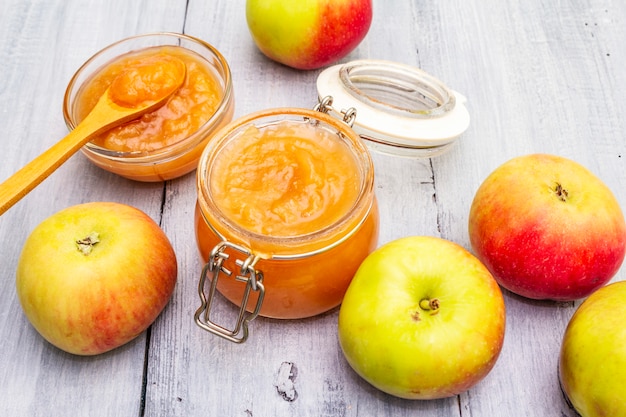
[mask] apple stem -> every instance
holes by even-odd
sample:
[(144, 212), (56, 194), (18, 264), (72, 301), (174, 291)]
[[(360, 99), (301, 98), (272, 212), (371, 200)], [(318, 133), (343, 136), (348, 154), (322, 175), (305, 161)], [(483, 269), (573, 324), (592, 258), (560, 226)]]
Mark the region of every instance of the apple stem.
[(557, 183), (556, 186), (555, 191), (556, 195), (560, 200), (564, 202), (567, 201), (568, 195), (569, 194), (567, 190), (568, 189), (563, 188), (563, 186), (559, 183)]
[(77, 240), (76, 242), (78, 250), (86, 256), (92, 252), (93, 246), (100, 242), (99, 238), (99, 234), (96, 232), (91, 232), (89, 235), (82, 239)]
[(431, 310), (436, 311), (439, 307), (439, 300), (436, 298), (432, 299), (422, 299), (419, 304), (420, 308), (421, 308), (426, 311), (430, 311)]

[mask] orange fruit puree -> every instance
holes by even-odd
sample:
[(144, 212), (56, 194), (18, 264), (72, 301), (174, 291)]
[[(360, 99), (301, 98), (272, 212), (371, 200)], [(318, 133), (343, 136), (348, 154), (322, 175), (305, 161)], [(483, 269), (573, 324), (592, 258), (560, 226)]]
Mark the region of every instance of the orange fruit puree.
[[(145, 90), (136, 91), (126, 89), (138, 77), (151, 77), (149, 85), (161, 84), (161, 89), (166, 89), (173, 77), (169, 73), (172, 61), (167, 61), (166, 56), (175, 56), (185, 63), (187, 70), (186, 81), (162, 107), (135, 120), (113, 129), (91, 141), (101, 147), (111, 150), (124, 152), (157, 150), (179, 142), (198, 130), (215, 112), (223, 96), (223, 92), (211, 69), (192, 52), (182, 47), (165, 46), (144, 49), (118, 57), (114, 61), (107, 65), (83, 86), (76, 99), (77, 119), (81, 120), (90, 112), (100, 97), (118, 75), (125, 74), (113, 85), (117, 99), (131, 101), (147, 100), (159, 94), (158, 90), (153, 91)], [(162, 64), (158, 65), (160, 59)]]
[(178, 88), (178, 82), (185, 74), (185, 66), (183, 62), (165, 54), (159, 54), (146, 57), (136, 65), (131, 65), (112, 80), (109, 93), (112, 100), (117, 104), (123, 107), (130, 108), (142, 106), (166, 96)]
[(260, 129), (252, 125), (222, 151), (228, 157), (216, 159), (210, 184), (212, 195), (217, 197), (214, 202), (224, 214), (242, 228), (258, 234), (279, 237), (300, 235), (317, 231), (334, 223), (347, 214), (356, 201), (361, 185), (361, 180), (355, 159), (343, 143), (332, 137), (333, 133), (318, 129), (309, 123), (282, 123)]

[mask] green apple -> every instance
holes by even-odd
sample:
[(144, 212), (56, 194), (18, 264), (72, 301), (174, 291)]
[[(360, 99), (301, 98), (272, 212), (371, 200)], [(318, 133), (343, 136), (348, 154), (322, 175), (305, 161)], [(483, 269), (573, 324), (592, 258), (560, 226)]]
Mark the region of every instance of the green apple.
[(367, 34), (372, 20), (372, 0), (246, 0), (246, 16), (249, 29), (253, 39), (260, 51), (271, 59), (294, 68), (307, 70), (319, 68), (333, 63), (342, 58), (355, 49)]
[(570, 320), (563, 337), (559, 360), (559, 378), (563, 391), (576, 411), (583, 417), (591, 417), (626, 416), (626, 327), (623, 320), (626, 316), (626, 281), (618, 281), (599, 289), (589, 296), (578, 308)]
[(620, 268), (626, 253), (626, 224), (619, 204), (609, 188), (597, 177), (583, 166), (567, 158), (545, 154), (531, 154), (514, 158), (499, 166), (485, 179), (476, 192), (469, 214), (469, 235), (473, 252), (487, 267), (502, 286), (517, 294), (528, 298), (568, 301), (584, 298), (609, 281)]
[(138, 209), (120, 203), (96, 202), (73, 206), (57, 212), (40, 223), (31, 233), (24, 244), (18, 263), (16, 275), (16, 289), (24, 313), (35, 329), (50, 343), (67, 352), (80, 355), (92, 355), (105, 352), (125, 344), (143, 332), (157, 317), (169, 301), (174, 289), (177, 275), (177, 263), (174, 251), (166, 235), (150, 217)]
[(410, 399), (433, 399), (454, 396), (472, 387), (486, 376), (495, 364), (502, 347), (505, 331), (505, 304), (499, 287), (493, 277), (480, 261), (459, 245), (443, 239), (433, 237), (415, 236), (400, 239), (387, 243), (370, 254), (361, 265), (350, 285), (340, 308), (338, 333), (341, 347), (350, 366), (363, 378), (378, 389), (395, 396)]

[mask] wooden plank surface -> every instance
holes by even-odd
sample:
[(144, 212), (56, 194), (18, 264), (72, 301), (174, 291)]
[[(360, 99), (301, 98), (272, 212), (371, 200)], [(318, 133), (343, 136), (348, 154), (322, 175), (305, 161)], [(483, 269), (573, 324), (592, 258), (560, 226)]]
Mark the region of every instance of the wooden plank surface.
[[(555, 367), (562, 333), (577, 303), (532, 302), (505, 292), (507, 328), (503, 351), (493, 371), (477, 386), (456, 398), (433, 401), (402, 401), (376, 391), (351, 372), (338, 347), (336, 331), (337, 309), (312, 319), (293, 321), (259, 319), (253, 323), (249, 342), (236, 346), (202, 332), (192, 321), (198, 302), (196, 287), (201, 266), (193, 233), (193, 211), (196, 195), (194, 174), (163, 183), (145, 184), (126, 180), (93, 167), (83, 156), (78, 154), (0, 219), (0, 411), (6, 416), (207, 416), (281, 416), (296, 415), (341, 416), (574, 416), (559, 392)], [(389, 59), (421, 67), (467, 97), (472, 120), (469, 130), (449, 153), (433, 159), (407, 160), (375, 154), (376, 188), (381, 210), (381, 243), (407, 235), (437, 235), (469, 247), (467, 217), (475, 189), (495, 167), (514, 156), (535, 152), (554, 153), (575, 159), (596, 173), (614, 192), (622, 207), (626, 207), (626, 100), (626, 53), (626, 3), (618, 1), (547, 1), (453, 0), (441, 2), (399, 0), (375, 0), (375, 18), (367, 38), (345, 61), (358, 58)], [(216, 46), (227, 58), (233, 72), (237, 117), (260, 109), (282, 106), (311, 107), (316, 101), (315, 79), (319, 71), (295, 71), (266, 60), (254, 47), (245, 24), (244, 0), (186, 1), (4, 0), (0, 2), (0, 180), (4, 179), (66, 133), (61, 112), (64, 88), (75, 70), (95, 51), (125, 36), (156, 31), (174, 31), (196, 36)], [(46, 217), (74, 203), (108, 200), (123, 202), (142, 209), (159, 222), (172, 241), (178, 257), (180, 273), (173, 299), (148, 333), (118, 350), (92, 358), (76, 357), (59, 351), (44, 342), (25, 320), (15, 294), (14, 275), (21, 246), (29, 232)], [(232, 313), (231, 305), (219, 304), (217, 315)], [(624, 267), (614, 279), (626, 278)], [(291, 390), (279, 388), (292, 381)]]

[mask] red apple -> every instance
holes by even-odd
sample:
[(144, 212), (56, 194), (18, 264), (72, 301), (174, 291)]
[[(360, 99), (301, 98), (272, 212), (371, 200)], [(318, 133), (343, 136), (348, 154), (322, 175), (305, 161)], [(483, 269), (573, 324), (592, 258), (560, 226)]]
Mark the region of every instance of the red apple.
[(151, 218), (138, 209), (118, 203), (97, 202), (73, 206), (58, 212), (40, 223), (27, 238), (18, 262), (16, 277), (17, 293), (25, 315), (39, 333), (52, 344), (65, 351), (80, 355), (92, 355), (105, 352), (125, 344), (143, 332), (157, 317), (169, 301), (176, 283), (177, 265), (174, 251), (165, 234)]
[(402, 238), (386, 244), (371, 253), (360, 266), (348, 289), (340, 308), (338, 334), (341, 347), (350, 366), (363, 378), (375, 387), (394, 396), (410, 399), (433, 399), (454, 396), (469, 389), (485, 377), (495, 364), (502, 347), (505, 331), (505, 305), (499, 286), (481, 262), (461, 246), (440, 238), (419, 236)]
[(626, 315), (626, 281), (620, 281), (608, 285), (596, 291), (580, 305), (572, 317), (563, 336), (559, 360), (559, 378), (563, 391), (576, 411), (584, 417), (626, 416), (626, 327), (623, 322)]
[(469, 236), (474, 253), (489, 269), (502, 286), (519, 295), (534, 299), (550, 299), (560, 301), (569, 301), (586, 297), (611, 279), (620, 268), (626, 252), (626, 225), (620, 206), (609, 188), (593, 174), (578, 163), (562, 157), (542, 154), (534, 154), (515, 158), (501, 165), (488, 176), (476, 192), (469, 214)]
[(367, 34), (372, 20), (372, 0), (247, 0), (246, 5), (247, 23), (254, 41), (261, 52), (271, 59), (294, 68), (308, 70), (324, 67), (337, 61), (353, 51)]

